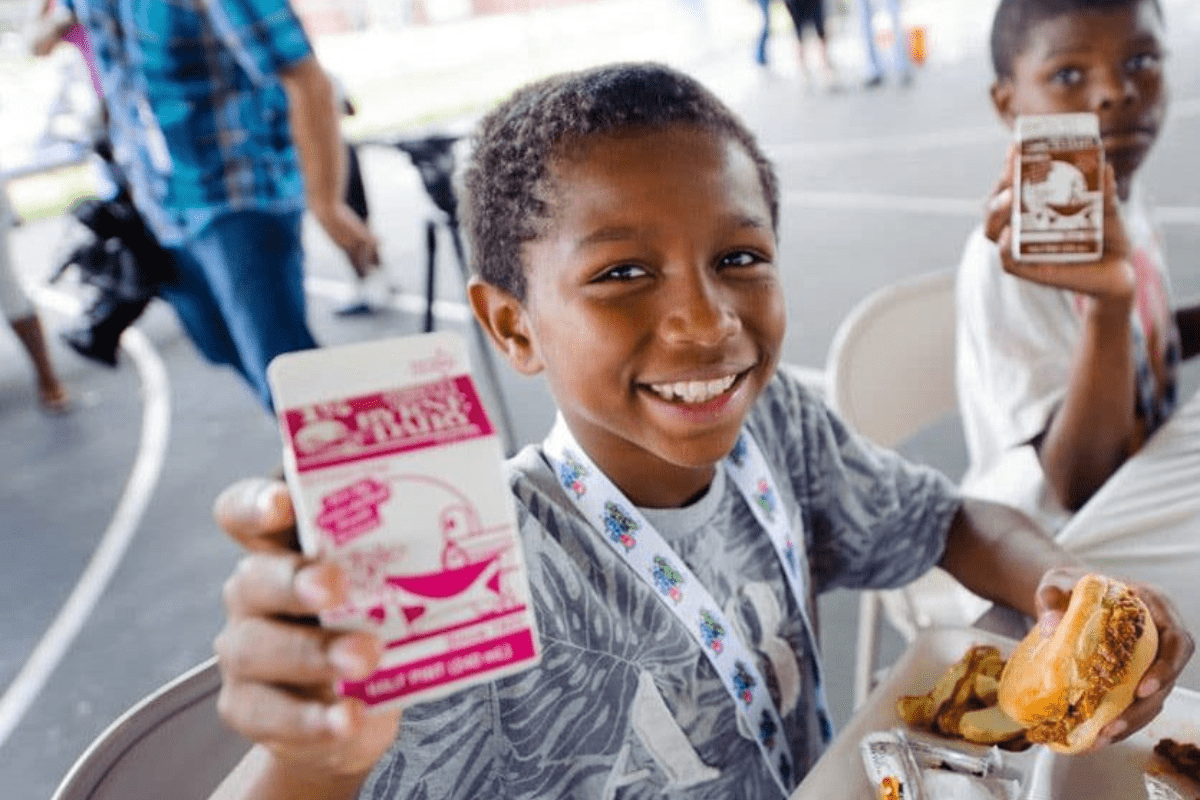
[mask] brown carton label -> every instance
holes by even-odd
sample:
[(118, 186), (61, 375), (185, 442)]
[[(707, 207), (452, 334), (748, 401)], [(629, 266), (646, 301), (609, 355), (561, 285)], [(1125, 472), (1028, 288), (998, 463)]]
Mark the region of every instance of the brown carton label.
[(1103, 252), (1103, 167), (1104, 155), (1096, 118), (1092, 113), (1020, 117), (1017, 127), (1019, 154), (1014, 180), (1013, 233), (1013, 256), (1019, 260), (1052, 261), (1095, 261)]

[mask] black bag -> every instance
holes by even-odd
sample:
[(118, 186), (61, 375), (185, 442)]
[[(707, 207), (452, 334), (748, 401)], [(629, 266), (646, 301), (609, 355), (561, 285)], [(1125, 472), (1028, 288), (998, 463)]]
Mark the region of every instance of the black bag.
[(157, 241), (134, 206), (127, 192), (123, 190), (112, 200), (89, 198), (79, 202), (72, 210), (72, 215), (93, 233), (94, 239), (74, 250), (50, 279), (55, 282), (69, 267), (76, 267), (82, 282), (96, 288), (96, 297), (85, 311), (83, 324), (61, 334), (66, 343), (82, 355), (110, 366), (116, 366), (118, 344), (121, 333), (140, 316), (161, 285), (172, 278), (171, 256)]

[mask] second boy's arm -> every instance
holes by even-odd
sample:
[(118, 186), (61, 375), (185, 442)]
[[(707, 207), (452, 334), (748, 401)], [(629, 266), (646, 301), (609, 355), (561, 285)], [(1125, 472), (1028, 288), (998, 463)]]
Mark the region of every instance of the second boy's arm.
[(986, 228), (988, 237), (996, 242), (1004, 270), (1013, 276), (1040, 284), (1072, 291), (1083, 297), (1081, 334), (1078, 349), (1072, 355), (1070, 374), (1063, 399), (1043, 433), (1032, 441), (1047, 480), (1064, 506), (1073, 510), (1082, 506), (1125, 460), (1136, 443), (1137, 433), (1130, 317), (1135, 291), (1135, 277), (1129, 257), (1129, 246), (1118, 209), (1115, 178), (1110, 167), (1105, 170), (1104, 258), (1093, 264), (1022, 262), (1011, 256), (1012, 179), (1014, 151), (1010, 150), (1006, 167), (989, 206)]

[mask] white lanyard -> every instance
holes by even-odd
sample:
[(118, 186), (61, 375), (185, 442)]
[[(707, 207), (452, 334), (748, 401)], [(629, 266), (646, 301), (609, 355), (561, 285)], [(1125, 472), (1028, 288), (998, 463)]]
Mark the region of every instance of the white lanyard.
[[(563, 488), (611, 548), (644, 580), (691, 634), (716, 671), (754, 736), (772, 775), (785, 797), (791, 792), (796, 773), (791, 752), (786, 746), (781, 718), (750, 649), (741, 640), (710, 594), (651, 524), (581, 449), (560, 415), (542, 446)], [(817, 710), (825, 744), (831, 734), (816, 641), (809, 621), (803, 567), (803, 539), (795, 539), (768, 466), (756, 442), (744, 431), (723, 464), (772, 542), (801, 616), (817, 676)]]

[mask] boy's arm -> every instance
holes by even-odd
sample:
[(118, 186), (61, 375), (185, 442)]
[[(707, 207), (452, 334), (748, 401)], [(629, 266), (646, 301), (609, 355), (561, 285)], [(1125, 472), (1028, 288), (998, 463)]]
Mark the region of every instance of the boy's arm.
[(1085, 304), (1082, 334), (1073, 361), (1066, 393), (1043, 434), (1034, 444), (1045, 475), (1063, 506), (1073, 511), (1079, 509), (1129, 456), (1137, 436), (1134, 361), (1131, 351), (1130, 306), (1122, 302), (1104, 303), (1088, 298)]
[(257, 745), (213, 794), (214, 800), (237, 798), (337, 799), (355, 797), (367, 774), (393, 741), (399, 725), (399, 712), (366, 712), (360, 702), (336, 697), (332, 690), (336, 679), (360, 679), (374, 670), (383, 651), (377, 638), (364, 633), (336, 633), (315, 625), (316, 614), (345, 604), (345, 575), (333, 564), (303, 557), (295, 551), (294, 511), (285, 486), (278, 481), (250, 480), (231, 486), (216, 500), (215, 515), (224, 530), (249, 550), (223, 588), (228, 620), (215, 642), (223, 679), (217, 706), (226, 724)]
[[(981, 500), (967, 499), (953, 521), (940, 565), (969, 589), (986, 598), (997, 601), (1035, 618), (1048, 632), (1056, 626), (1066, 608), (1071, 589), (1080, 577), (1092, 570), (1037, 529), (1029, 519), (1014, 509)], [(1160, 637), (1157, 657), (1138, 685), (1133, 705), (1101, 732), (1097, 747), (1123, 738), (1149, 723), (1160, 711), (1177, 678), (1193, 654), (1196, 645), (1171, 601), (1154, 587), (1138, 584), (1129, 584), (1149, 608)]]
[(1047, 479), (1065, 508), (1077, 510), (1129, 456), (1137, 435), (1134, 364), (1129, 320), (1136, 289), (1135, 276), (1129, 257), (1129, 245), (1119, 213), (1115, 178), (1110, 165), (1105, 168), (1104, 256), (1098, 262), (1086, 264), (1017, 261), (1012, 257), (1010, 220), (1014, 198), (1012, 183), (1014, 150), (1010, 150), (1005, 169), (989, 203), (985, 229), (989, 238), (996, 242), (1005, 272), (1022, 279), (1084, 295), (1083, 328), (1079, 348), (1074, 354), (1065, 397), (1041, 436), (1033, 442)]
[(1056, 569), (1084, 569), (1083, 563), (1042, 532), (1033, 521), (1014, 508), (991, 502), (967, 498), (953, 521), (945, 550), (939, 565), (970, 590), (981, 596), (1020, 611), (1030, 617), (1037, 618), (1036, 598), (1039, 585), (1047, 572)]

